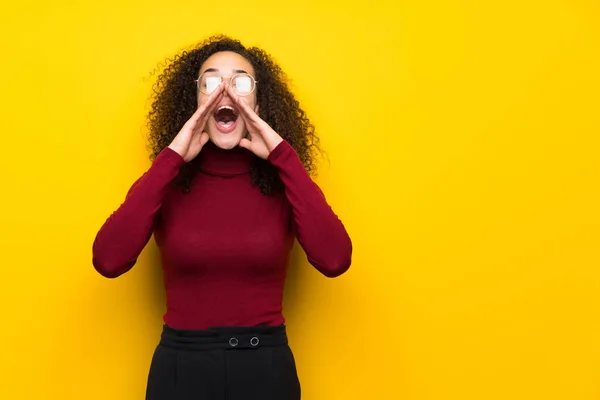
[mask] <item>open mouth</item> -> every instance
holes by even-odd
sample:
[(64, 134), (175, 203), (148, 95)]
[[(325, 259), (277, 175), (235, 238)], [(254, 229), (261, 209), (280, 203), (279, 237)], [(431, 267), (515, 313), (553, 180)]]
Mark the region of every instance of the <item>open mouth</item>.
[(218, 130), (223, 133), (227, 133), (231, 132), (235, 128), (238, 117), (238, 112), (231, 106), (225, 105), (216, 109), (214, 113), (214, 117), (216, 124)]

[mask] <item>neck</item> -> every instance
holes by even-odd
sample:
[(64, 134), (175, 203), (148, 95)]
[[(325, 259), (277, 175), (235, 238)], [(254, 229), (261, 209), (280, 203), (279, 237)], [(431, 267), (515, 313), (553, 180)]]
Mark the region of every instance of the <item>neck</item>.
[(250, 172), (251, 162), (254, 156), (250, 151), (239, 147), (236, 147), (230, 150), (225, 150), (218, 147), (209, 140), (202, 149), (198, 158), (198, 166), (201, 171), (211, 175), (226, 176), (232, 176), (246, 174)]

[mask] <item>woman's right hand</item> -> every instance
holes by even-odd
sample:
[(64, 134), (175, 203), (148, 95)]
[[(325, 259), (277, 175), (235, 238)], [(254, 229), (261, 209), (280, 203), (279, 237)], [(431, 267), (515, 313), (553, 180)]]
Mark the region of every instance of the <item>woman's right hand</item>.
[(225, 81), (217, 87), (204, 104), (200, 105), (196, 111), (184, 125), (168, 147), (175, 151), (182, 156), (185, 162), (189, 162), (199, 154), (203, 146), (208, 142), (209, 138), (208, 134), (204, 130), (208, 120), (211, 115), (223, 96)]

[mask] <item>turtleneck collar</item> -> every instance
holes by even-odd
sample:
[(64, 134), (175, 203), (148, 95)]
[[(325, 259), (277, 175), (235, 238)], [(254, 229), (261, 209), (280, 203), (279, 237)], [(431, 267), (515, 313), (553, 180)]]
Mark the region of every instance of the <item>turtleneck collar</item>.
[(211, 175), (224, 176), (233, 176), (245, 174), (250, 172), (251, 162), (254, 156), (252, 152), (243, 148), (239, 147), (229, 150), (225, 150), (218, 147), (209, 141), (203, 147), (198, 158), (198, 168), (203, 172)]

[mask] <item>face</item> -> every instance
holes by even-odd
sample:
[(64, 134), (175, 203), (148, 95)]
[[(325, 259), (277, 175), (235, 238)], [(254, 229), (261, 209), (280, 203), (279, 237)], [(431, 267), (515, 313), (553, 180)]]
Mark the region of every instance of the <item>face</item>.
[[(249, 61), (242, 56), (234, 52), (218, 52), (209, 57), (200, 68), (199, 75), (204, 77), (199, 83), (202, 90), (198, 90), (198, 106), (202, 106), (208, 99), (209, 95), (201, 91), (209, 92), (218, 81), (219, 77), (229, 84), (231, 77), (237, 74), (242, 79), (236, 79), (235, 84), (240, 92), (245, 93), (251, 83), (248, 77), (240, 74), (248, 74), (255, 78), (255, 71)], [(233, 101), (226, 92), (215, 108), (213, 113), (209, 118), (205, 129), (213, 143), (223, 149), (231, 149), (237, 146), (242, 138), (247, 134), (246, 126)], [(253, 108), (257, 111), (256, 87), (248, 94), (239, 97)]]

